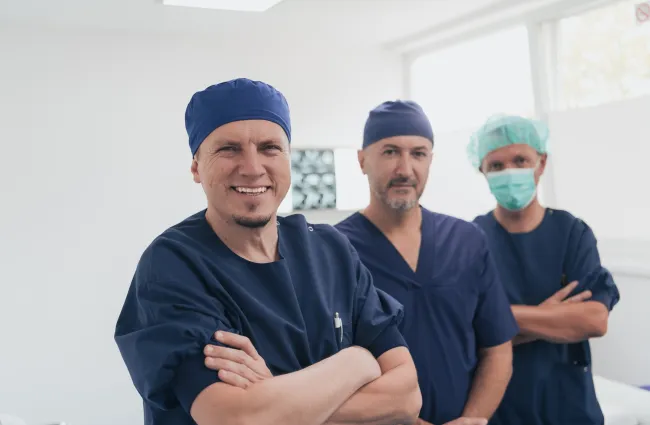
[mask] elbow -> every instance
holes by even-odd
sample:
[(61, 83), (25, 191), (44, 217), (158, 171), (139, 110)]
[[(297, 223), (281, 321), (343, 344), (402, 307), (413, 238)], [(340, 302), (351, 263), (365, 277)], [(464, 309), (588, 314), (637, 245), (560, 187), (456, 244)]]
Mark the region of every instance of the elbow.
[(602, 337), (606, 335), (608, 327), (608, 321), (607, 315), (601, 315), (604, 317), (599, 317), (595, 318), (592, 324), (591, 337), (596, 338)]
[(589, 335), (590, 338), (597, 338), (605, 336), (607, 332), (608, 328), (608, 324), (609, 312), (606, 307), (600, 304), (593, 306), (596, 307), (592, 313), (590, 318)]
[(407, 405), (409, 406), (406, 410), (405, 420), (402, 424), (415, 424), (418, 420), (420, 412), (422, 407), (423, 401), (422, 395), (420, 390), (419, 384), (410, 396)]

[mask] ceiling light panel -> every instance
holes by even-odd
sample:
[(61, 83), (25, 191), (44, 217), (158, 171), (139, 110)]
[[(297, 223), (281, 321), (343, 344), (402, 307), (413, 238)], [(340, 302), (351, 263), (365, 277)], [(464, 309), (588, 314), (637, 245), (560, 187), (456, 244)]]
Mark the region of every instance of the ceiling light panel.
[(250, 12), (262, 12), (267, 10), (284, 0), (163, 0), (163, 5), (211, 9)]

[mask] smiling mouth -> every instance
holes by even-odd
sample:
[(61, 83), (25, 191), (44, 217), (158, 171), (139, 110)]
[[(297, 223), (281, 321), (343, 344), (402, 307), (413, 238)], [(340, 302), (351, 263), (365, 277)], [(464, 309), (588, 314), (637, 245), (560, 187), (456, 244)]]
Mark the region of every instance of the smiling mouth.
[(252, 196), (257, 196), (265, 193), (271, 187), (265, 186), (253, 187), (249, 187), (233, 186), (232, 189), (241, 194)]

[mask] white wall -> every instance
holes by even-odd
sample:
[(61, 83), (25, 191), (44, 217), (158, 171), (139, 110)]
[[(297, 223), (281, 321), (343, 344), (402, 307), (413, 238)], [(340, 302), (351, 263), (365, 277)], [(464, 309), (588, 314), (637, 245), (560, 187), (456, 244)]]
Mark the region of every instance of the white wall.
[(650, 283), (650, 202), (647, 165), (650, 154), (649, 134), (650, 130), (650, 96), (592, 107), (555, 112), (549, 115), (551, 142), (550, 164), (553, 169), (555, 203), (557, 207), (565, 209), (582, 218), (592, 227), (599, 240), (599, 248), (603, 262), (613, 273), (621, 294), (621, 301), (611, 314), (608, 333), (604, 338), (593, 341), (593, 355), (597, 374), (634, 385), (650, 385), (650, 330), (647, 325)]
[(26, 31), (4, 27), (0, 31), (0, 50), (3, 54), (0, 70), (0, 181), (2, 198), (0, 216), (0, 411), (18, 415), (35, 424), (58, 420), (74, 425), (133, 425), (142, 423), (141, 404), (113, 341), (114, 325), (141, 251), (161, 231), (204, 206), (203, 193), (190, 181), (190, 156), (183, 125), (184, 109), (193, 91), (222, 80), (240, 76), (267, 80), (285, 93), (294, 113), (294, 146), (358, 146), (367, 110), (382, 101), (401, 96), (402, 76), (400, 58), (376, 51), (312, 50), (311, 44), (247, 46), (244, 39), (235, 44), (206, 39), (85, 32)]
[(583, 108), (551, 113), (549, 119), (551, 134), (551, 149), (554, 165), (555, 191), (558, 204), (584, 217), (603, 239), (644, 240), (650, 242), (650, 223), (647, 219), (650, 214), (650, 197), (648, 193), (648, 177), (647, 166), (650, 155), (650, 96), (587, 108)]
[(649, 363), (650, 343), (650, 332), (648, 328), (648, 300), (650, 296), (650, 275), (631, 275), (615, 272), (614, 277), (621, 293), (621, 301), (611, 314), (609, 321), (608, 332), (603, 338), (591, 340), (595, 373), (610, 379), (637, 386), (650, 385), (650, 367)]

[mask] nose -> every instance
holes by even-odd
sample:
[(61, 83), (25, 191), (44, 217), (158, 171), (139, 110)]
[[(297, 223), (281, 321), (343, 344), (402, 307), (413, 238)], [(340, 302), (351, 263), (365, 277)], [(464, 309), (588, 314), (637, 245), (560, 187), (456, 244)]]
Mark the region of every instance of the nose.
[(400, 155), (398, 159), (397, 166), (395, 171), (397, 175), (405, 177), (410, 177), (412, 174), (412, 167), (411, 158), (408, 153), (403, 153), (405, 154)]
[(239, 166), (239, 171), (242, 176), (249, 177), (259, 177), (265, 174), (265, 169), (262, 160), (261, 156), (256, 149), (246, 149), (243, 154)]

